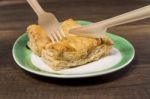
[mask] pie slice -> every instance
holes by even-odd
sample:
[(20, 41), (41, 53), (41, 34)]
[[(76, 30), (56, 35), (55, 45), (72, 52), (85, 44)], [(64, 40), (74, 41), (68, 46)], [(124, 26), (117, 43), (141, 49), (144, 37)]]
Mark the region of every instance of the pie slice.
[(112, 42), (108, 37), (103, 37), (98, 39), (94, 38), (91, 38), (83, 37), (71, 34), (68, 33), (69, 30), (76, 27), (80, 27), (80, 26), (77, 22), (72, 19), (67, 19), (69, 20), (64, 21), (61, 25), (62, 32), (64, 32), (66, 36), (66, 37), (61, 40), (60, 42), (56, 43), (53, 44), (49, 38), (46, 32), (38, 25), (31, 25), (27, 28), (27, 32), (29, 37), (28, 45), (34, 53), (41, 57), (45, 63), (53, 69), (55, 70), (59, 70), (67, 68), (75, 67), (94, 61), (99, 60), (100, 58), (109, 54), (112, 48), (113, 43)]

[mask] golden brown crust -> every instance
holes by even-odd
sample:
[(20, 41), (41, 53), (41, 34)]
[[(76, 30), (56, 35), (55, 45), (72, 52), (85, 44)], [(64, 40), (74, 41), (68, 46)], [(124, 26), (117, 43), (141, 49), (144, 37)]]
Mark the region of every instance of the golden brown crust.
[(62, 31), (66, 34), (66, 38), (63, 38), (60, 42), (53, 44), (52, 45), (51, 41), (47, 35), (47, 33), (38, 25), (32, 25), (27, 28), (27, 31), (29, 38), (28, 46), (32, 49), (31, 50), (39, 56), (41, 56), (44, 61), (55, 70), (59, 70), (64, 68), (68, 68), (81, 65), (90, 62), (97, 60), (103, 56), (104, 56), (110, 52), (112, 44), (112, 41), (106, 37), (101, 38), (99, 39), (91, 38), (81, 37), (74, 35), (68, 33), (69, 29), (76, 27), (77, 27), (81, 26), (71, 19), (68, 20), (63, 22), (61, 26), (62, 26)]
[[(112, 45), (112, 41), (107, 38), (102, 38), (100, 39), (102, 43), (98, 46), (97, 46), (93, 49), (87, 52), (86, 51), (80, 52), (63, 52), (66, 53), (70, 53), (62, 58), (59, 57), (61, 57), (60, 53), (58, 56), (59, 58), (57, 58), (55, 57), (55, 58), (49, 54), (47, 53), (52, 51), (46, 51), (50, 49), (47, 49), (43, 50), (42, 55), (42, 57), (46, 63), (50, 66), (55, 70), (59, 70), (61, 69), (73, 67), (85, 64), (90, 62), (95, 61), (101, 58), (102, 57), (107, 55), (111, 51)], [(68, 57), (67, 59), (65, 58), (67, 57)], [(57, 55), (53, 55), (55, 56)]]
[(41, 52), (43, 48), (44, 48), (46, 44), (50, 43), (51, 41), (48, 37), (46, 32), (38, 25), (31, 25), (27, 28), (27, 32), (29, 37), (28, 45), (33, 51), (35, 53), (40, 56), (41, 56)]

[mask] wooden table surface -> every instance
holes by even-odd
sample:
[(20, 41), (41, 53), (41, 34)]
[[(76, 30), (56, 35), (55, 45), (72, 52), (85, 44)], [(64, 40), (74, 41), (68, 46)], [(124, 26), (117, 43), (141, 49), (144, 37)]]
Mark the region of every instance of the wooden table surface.
[[(30, 24), (37, 23), (37, 17), (25, 1), (26, 0), (0, 0), (0, 99), (150, 99), (150, 46), (150, 19), (148, 19), (120, 26), (109, 29), (109, 32), (119, 35), (129, 40), (135, 47), (136, 53), (134, 60), (125, 68), (117, 72), (107, 75), (92, 78), (82, 79), (70, 79), (72, 80), (64, 79), (57, 79), (42, 77), (37, 76), (24, 71), (25, 70), (20, 69), (18, 65), (14, 62), (12, 55), (12, 47), (16, 39), (26, 31), (26, 27)], [(44, 8), (45, 9), (54, 13), (58, 17), (60, 21), (70, 18), (93, 21), (94, 22), (106, 19), (125, 12), (150, 4), (150, 0), (41, 0), (41, 3)]]

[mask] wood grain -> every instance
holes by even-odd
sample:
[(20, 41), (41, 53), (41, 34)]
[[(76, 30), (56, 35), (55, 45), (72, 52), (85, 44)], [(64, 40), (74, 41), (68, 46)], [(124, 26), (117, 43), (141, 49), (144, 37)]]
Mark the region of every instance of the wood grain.
[[(21, 34), (25, 32), (26, 28), (29, 24), (37, 23), (37, 17), (31, 9), (24, 0), (0, 0), (0, 99), (150, 99), (150, 46), (150, 19), (144, 20), (130, 24), (119, 26), (109, 29), (109, 32), (119, 35), (131, 41), (134, 46), (136, 51), (136, 55), (132, 63), (125, 68), (117, 72), (111, 74), (98, 77), (83, 79), (70, 79), (72, 80), (64, 79), (58, 79), (42, 77), (37, 76), (24, 71), (17, 66), (12, 57), (12, 46), (15, 41)], [(115, 16), (116, 15), (150, 4), (150, 0), (40, 0), (41, 4), (46, 10), (54, 13), (58, 17), (60, 21), (70, 18), (85, 20), (93, 21), (94, 22)]]

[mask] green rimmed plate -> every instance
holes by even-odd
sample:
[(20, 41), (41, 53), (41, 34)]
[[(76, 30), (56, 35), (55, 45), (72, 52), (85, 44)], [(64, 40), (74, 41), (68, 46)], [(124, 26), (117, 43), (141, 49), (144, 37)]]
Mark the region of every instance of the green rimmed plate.
[[(74, 68), (67, 69), (59, 71), (55, 71), (53, 70), (44, 63), (41, 59), (41, 58), (32, 53), (31, 50), (26, 47), (27, 41), (28, 41), (28, 37), (26, 33), (25, 33), (17, 39), (13, 47), (13, 56), (16, 63), (23, 69), (32, 73), (37, 74), (43, 76), (59, 78), (74, 78), (89, 77), (107, 74), (121, 69), (128, 65), (132, 60), (134, 58), (135, 52), (134, 48), (130, 42), (125, 39), (121, 37), (110, 33), (105, 33), (113, 40), (114, 44), (113, 48), (110, 54), (107, 56), (97, 61), (84, 65)], [(84, 26), (84, 25), (88, 25), (92, 22), (84, 21), (76, 21), (80, 24)]]

